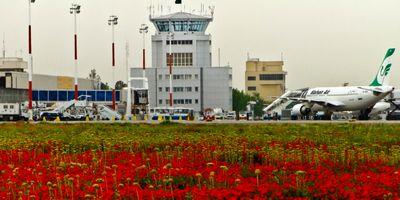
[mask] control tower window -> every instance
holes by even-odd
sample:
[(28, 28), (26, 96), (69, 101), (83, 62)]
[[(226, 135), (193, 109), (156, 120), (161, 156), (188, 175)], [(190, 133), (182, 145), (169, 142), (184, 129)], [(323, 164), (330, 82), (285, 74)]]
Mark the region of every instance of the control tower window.
[(178, 32), (183, 32), (187, 31), (194, 32), (203, 32), (206, 28), (208, 24), (208, 22), (206, 21), (170, 21), (172, 22), (166, 21), (156, 21), (155, 24), (160, 32), (169, 32), (170, 30), (170, 24), (173, 28), (173, 31)]
[(156, 25), (159, 31), (162, 32), (169, 32), (169, 22), (167, 21), (160, 21), (156, 22)]
[(192, 21), (191, 23), (190, 21), (189, 30), (190, 31), (195, 32), (199, 32), (203, 31), (206, 25), (206, 22), (198, 21)]

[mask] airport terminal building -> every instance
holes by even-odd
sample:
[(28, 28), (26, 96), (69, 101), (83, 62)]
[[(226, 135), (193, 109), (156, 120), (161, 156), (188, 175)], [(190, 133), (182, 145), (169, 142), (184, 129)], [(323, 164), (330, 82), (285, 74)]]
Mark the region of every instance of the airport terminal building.
[[(16, 103), (26, 101), (28, 100), (28, 73), (24, 70), (27, 70), (27, 62), (21, 58), (15, 57), (0, 57), (0, 103)], [(65, 76), (57, 76), (37, 74), (33, 74), (32, 78), (33, 94), (33, 101), (37, 101), (50, 103), (66, 101), (74, 99), (74, 78)], [(79, 88), (79, 95), (86, 95), (91, 96), (91, 100), (94, 102), (98, 102), (108, 104), (112, 102), (112, 91), (99, 90), (97, 81), (83, 78), (78, 78)], [(120, 100), (120, 91), (116, 91), (116, 97), (118, 103)]]
[[(158, 107), (169, 107), (169, 92), (171, 89), (169, 83), (169, 69), (167, 61), (170, 48), (173, 57), (172, 78), (173, 106), (192, 108), (197, 112), (202, 111), (207, 108), (221, 108), (225, 110), (232, 110), (232, 68), (229, 66), (212, 67), (212, 42), (211, 35), (205, 33), (209, 23), (213, 21), (213, 16), (202, 16), (181, 12), (158, 17), (151, 17), (150, 20), (156, 28), (156, 32), (152, 37), (152, 67), (146, 69), (146, 76), (149, 82), (149, 99), (151, 108)], [(142, 68), (132, 68), (131, 73), (131, 77), (142, 77), (143, 72)], [(137, 87), (133, 81), (133, 87)]]

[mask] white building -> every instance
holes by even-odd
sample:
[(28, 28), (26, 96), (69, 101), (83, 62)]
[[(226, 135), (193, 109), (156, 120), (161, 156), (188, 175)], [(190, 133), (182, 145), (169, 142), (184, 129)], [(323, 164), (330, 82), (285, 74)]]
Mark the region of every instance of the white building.
[[(213, 16), (200, 16), (182, 12), (176, 13), (159, 17), (150, 17), (150, 21), (155, 25), (156, 32), (152, 37), (152, 68), (146, 68), (146, 75), (149, 81), (149, 93), (150, 107), (168, 107), (170, 102), (169, 97), (169, 68), (167, 65), (167, 58), (170, 51), (170, 42), (171, 44), (171, 51), (173, 58), (173, 84), (173, 105), (175, 106), (192, 108), (196, 111), (201, 111), (207, 108), (221, 108), (225, 110), (232, 110), (232, 69), (230, 66), (222, 67), (212, 67), (212, 42), (211, 35), (205, 33), (209, 23), (213, 21)], [(142, 77), (142, 68), (132, 68), (131, 77)], [(137, 83), (133, 82), (135, 88)], [(170, 38), (171, 32), (173, 36)]]

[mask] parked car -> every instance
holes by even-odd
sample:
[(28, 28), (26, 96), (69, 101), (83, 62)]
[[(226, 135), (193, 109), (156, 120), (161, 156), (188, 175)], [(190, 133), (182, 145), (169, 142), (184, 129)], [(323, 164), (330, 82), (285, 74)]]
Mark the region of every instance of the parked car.
[(247, 113), (245, 112), (240, 112), (239, 115), (239, 120), (247, 120)]
[(224, 113), (216, 113), (215, 116), (216, 121), (217, 120), (221, 120), (225, 119)]
[(235, 120), (236, 118), (236, 111), (231, 111), (226, 114), (226, 119), (231, 120)]

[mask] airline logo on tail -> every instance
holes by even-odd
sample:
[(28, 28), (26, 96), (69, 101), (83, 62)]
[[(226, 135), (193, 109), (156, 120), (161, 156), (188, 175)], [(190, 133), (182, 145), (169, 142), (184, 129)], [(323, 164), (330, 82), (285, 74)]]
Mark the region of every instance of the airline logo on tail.
[(391, 59), (392, 55), (394, 54), (395, 50), (396, 49), (392, 48), (387, 51), (387, 52), (380, 68), (374, 80), (370, 85), (371, 86), (379, 86), (388, 85), (389, 78), (388, 77), (390, 71), (392, 66)]

